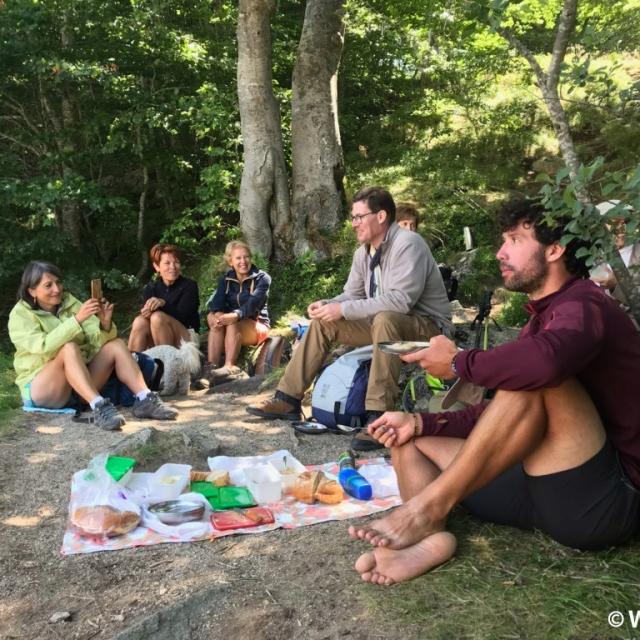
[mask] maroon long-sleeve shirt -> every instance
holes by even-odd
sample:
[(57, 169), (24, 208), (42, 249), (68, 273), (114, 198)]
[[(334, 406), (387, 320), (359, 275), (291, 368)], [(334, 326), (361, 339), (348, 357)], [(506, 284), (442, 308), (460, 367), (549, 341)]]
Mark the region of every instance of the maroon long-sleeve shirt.
[[(456, 368), (462, 379), (490, 388), (509, 390), (530, 390), (555, 386), (574, 376), (585, 388), (598, 411), (610, 440), (619, 453), (622, 464), (635, 486), (640, 487), (640, 334), (616, 302), (589, 280), (573, 278), (556, 292), (526, 305), (530, 319), (515, 341), (486, 351), (475, 349), (461, 351), (456, 358)], [(485, 407), (480, 403), (460, 411), (422, 415), (424, 426), (422, 434), (466, 438)]]

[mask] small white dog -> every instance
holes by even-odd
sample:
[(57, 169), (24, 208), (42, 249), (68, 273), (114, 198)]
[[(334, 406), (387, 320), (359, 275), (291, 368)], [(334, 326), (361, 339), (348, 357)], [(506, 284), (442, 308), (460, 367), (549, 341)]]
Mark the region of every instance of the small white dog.
[(164, 396), (176, 394), (187, 395), (190, 385), (192, 375), (199, 371), (201, 365), (200, 361), (201, 353), (196, 343), (197, 339), (197, 333), (194, 341), (181, 340), (181, 344), (179, 349), (169, 345), (157, 345), (143, 352), (151, 358), (161, 360), (165, 368), (160, 382), (159, 395)]

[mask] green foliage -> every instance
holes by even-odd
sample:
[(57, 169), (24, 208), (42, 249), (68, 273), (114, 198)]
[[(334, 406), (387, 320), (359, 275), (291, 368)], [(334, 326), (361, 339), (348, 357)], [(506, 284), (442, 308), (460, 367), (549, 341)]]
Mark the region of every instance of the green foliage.
[[(551, 224), (560, 219), (568, 221), (561, 241), (565, 246), (572, 241), (578, 241), (582, 246), (576, 253), (576, 257), (585, 259), (587, 266), (591, 267), (603, 260), (608, 261), (617, 251), (614, 234), (609, 229), (617, 227), (623, 220), (625, 228), (626, 243), (634, 243), (640, 239), (640, 165), (629, 171), (608, 171), (604, 169), (604, 159), (601, 156), (588, 165), (581, 165), (577, 176), (572, 180), (567, 169), (560, 170), (553, 179), (543, 174), (538, 178), (545, 183), (540, 190), (541, 201), (549, 211), (548, 217)], [(580, 192), (591, 193), (595, 200), (616, 200), (617, 204), (602, 216), (594, 204), (584, 202), (579, 196)]]
[(482, 298), (483, 291), (486, 289), (493, 289), (501, 283), (498, 261), (496, 260), (494, 251), (486, 248), (478, 248), (475, 253), (472, 260), (465, 270), (465, 274), (461, 277), (458, 292), (458, 297), (462, 304), (469, 306), (477, 305)]
[(13, 369), (12, 355), (0, 349), (0, 435), (5, 435), (8, 431), (8, 424), (10, 420), (14, 415), (16, 409), (21, 406), (21, 402), (17, 388), (14, 383), (15, 377)]
[(528, 321), (529, 317), (524, 308), (524, 306), (528, 299), (526, 294), (514, 292), (507, 292), (507, 296), (503, 306), (497, 318), (499, 323), (506, 326), (517, 327), (522, 327)]

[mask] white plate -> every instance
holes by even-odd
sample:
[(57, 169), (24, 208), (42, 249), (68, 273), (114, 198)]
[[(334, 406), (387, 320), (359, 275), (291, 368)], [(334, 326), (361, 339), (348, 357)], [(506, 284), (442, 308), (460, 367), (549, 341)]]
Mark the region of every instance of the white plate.
[(378, 348), (383, 352), (396, 355), (404, 355), (415, 352), (430, 346), (430, 342), (408, 341), (395, 341), (393, 342), (382, 342), (377, 344)]

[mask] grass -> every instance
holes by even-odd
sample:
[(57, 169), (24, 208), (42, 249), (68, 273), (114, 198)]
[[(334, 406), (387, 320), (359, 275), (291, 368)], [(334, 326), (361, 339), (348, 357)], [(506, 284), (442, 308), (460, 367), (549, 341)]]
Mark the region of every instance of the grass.
[[(411, 582), (383, 590), (382, 600), (380, 588), (363, 585), (359, 595), (371, 609), (384, 609), (384, 615), (417, 628), (417, 637), (434, 639), (491, 638), (568, 638), (633, 638), (639, 634), (631, 627), (628, 612), (640, 608), (640, 580), (638, 576), (638, 551), (631, 546), (599, 552), (581, 552), (565, 548), (539, 533), (525, 532), (513, 528), (481, 523), (459, 509), (451, 516), (450, 529), (458, 538), (459, 546), (455, 559), (434, 571)], [(608, 614), (614, 610), (623, 612), (626, 622), (621, 628), (615, 629), (608, 625)]]
[(14, 382), (15, 377), (12, 364), (12, 357), (7, 353), (0, 350), (0, 437), (9, 435), (13, 430), (12, 420), (21, 404), (19, 394)]

